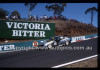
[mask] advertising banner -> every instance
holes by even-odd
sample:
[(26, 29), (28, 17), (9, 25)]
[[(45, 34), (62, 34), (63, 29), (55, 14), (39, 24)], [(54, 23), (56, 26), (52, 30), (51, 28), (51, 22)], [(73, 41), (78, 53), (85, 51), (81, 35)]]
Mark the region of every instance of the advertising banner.
[(0, 38), (5, 38), (20, 39), (47, 39), (53, 36), (55, 36), (55, 23), (51, 23), (39, 22), (35, 22), (21, 21), (9, 21), (1, 20), (0, 23)]
[(14, 43), (0, 44), (0, 51), (10, 51), (23, 50), (35, 49), (39, 49), (37, 48), (42, 46), (39, 46), (40, 42), (44, 40), (45, 40), (47, 39), (42, 39), (40, 40), (36, 40), (30, 41), (18, 42)]
[(85, 36), (80, 36), (76, 37), (72, 37), (71, 40), (73, 42), (80, 41), (81, 40), (85, 40)]

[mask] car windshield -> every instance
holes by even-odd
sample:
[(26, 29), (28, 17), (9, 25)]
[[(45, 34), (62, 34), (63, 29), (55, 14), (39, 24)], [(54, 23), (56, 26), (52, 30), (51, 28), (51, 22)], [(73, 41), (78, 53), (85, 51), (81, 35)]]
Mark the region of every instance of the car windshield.
[(56, 37), (52, 37), (48, 40), (61, 40), (59, 36), (54, 36)]
[(54, 37), (55, 40), (61, 40), (60, 37)]

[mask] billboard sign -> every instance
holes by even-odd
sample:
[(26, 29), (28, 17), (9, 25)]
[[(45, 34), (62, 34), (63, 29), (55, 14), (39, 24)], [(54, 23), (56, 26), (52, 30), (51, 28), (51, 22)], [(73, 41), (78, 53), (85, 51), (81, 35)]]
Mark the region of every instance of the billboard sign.
[(55, 36), (55, 23), (51, 23), (37, 22), (32, 22), (18, 21), (7, 21), (1, 20), (0, 23), (0, 38), (7, 38), (22, 39), (47, 39), (53, 36)]

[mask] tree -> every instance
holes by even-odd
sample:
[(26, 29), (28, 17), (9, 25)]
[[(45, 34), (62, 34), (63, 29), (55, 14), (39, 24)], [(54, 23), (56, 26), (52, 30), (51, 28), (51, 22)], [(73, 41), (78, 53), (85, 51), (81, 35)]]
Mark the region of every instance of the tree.
[(34, 9), (37, 4), (38, 3), (25, 3), (25, 7), (26, 5), (28, 9), (28, 18), (30, 16), (30, 12)]
[(9, 13), (9, 12), (1, 8), (0, 9), (0, 17), (1, 19), (5, 19), (5, 15), (6, 17)]
[[(45, 7), (48, 11), (53, 11), (54, 12), (54, 17), (56, 14), (58, 16), (61, 15), (61, 13), (64, 11), (64, 7), (66, 7), (67, 4), (66, 3), (52, 3), (52, 4), (51, 3), (48, 3), (49, 5), (46, 5), (46, 7)], [(51, 4), (51, 5), (50, 4)]]
[(85, 12), (86, 15), (88, 12), (91, 13), (91, 25), (94, 25), (92, 24), (93, 18), (95, 14), (98, 10), (96, 7), (91, 7), (93, 8), (88, 8)]
[(12, 12), (11, 13), (10, 17), (16, 16), (15, 17), (19, 19), (21, 18), (21, 17), (20, 13), (16, 10)]

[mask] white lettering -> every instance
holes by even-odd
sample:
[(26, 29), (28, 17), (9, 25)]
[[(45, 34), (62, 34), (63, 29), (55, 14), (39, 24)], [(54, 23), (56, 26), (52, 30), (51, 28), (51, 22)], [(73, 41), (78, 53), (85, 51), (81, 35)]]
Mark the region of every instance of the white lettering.
[(44, 24), (41, 24), (41, 29), (43, 29)]
[(11, 25), (10, 22), (6, 22), (8, 27), (8, 28), (12, 28), (11, 27), (13, 23), (11, 21)]
[(39, 31), (34, 31), (34, 37), (39, 37), (39, 33), (38, 35)]
[(2, 51), (3, 46), (0, 46), (0, 50)]
[(45, 31), (33, 31), (21, 30), (13, 30), (13, 35), (11, 36), (25, 36), (29, 35), (29, 37), (32, 37), (34, 33), (34, 37), (45, 37)]
[(9, 45), (4, 45), (4, 50), (9, 50), (10, 49)]
[(6, 22), (9, 29), (10, 28), (13, 26), (13, 28), (23, 29), (21, 28), (25, 29), (29, 29), (27, 28), (32, 29), (38, 29), (47, 30), (51, 30), (48, 24), (44, 25), (45, 24), (41, 24), (35, 23), (36, 24), (32, 23), (24, 23), (18, 22), (20, 23), (14, 22)]
[(24, 27), (24, 29), (27, 29), (28, 23), (23, 23)]
[(22, 32), (21, 34), (22, 30), (19, 30), (19, 36), (22, 36)]
[(11, 30), (13, 31), (13, 35), (11, 36), (18, 36), (18, 30)]
[(14, 22), (14, 28), (17, 28), (17, 22)]
[(81, 36), (77, 37), (72, 37), (72, 41), (83, 40), (85, 40), (85, 36)]
[(26, 32), (28, 32), (24, 30), (23, 33), (25, 34), (22, 36), (26, 36)]
[(45, 30), (50, 30), (50, 28), (48, 24), (47, 25), (46, 23)]
[(21, 27), (22, 23), (18, 23), (18, 25), (17, 25), (19, 29), (23, 28)]
[(35, 24), (35, 29), (40, 29), (40, 24)]
[(40, 37), (45, 37), (45, 32), (44, 31), (40, 31)]
[[(6, 22), (7, 25), (8, 26), (8, 28), (22, 29), (22, 30), (12, 30), (13, 33), (12, 36), (25, 36), (26, 37), (26, 36), (32, 37), (34, 35), (34, 37), (45, 37), (45, 31), (41, 31), (41, 30), (52, 30), (50, 29), (49, 24), (43, 24), (41, 23), (40, 25), (39, 23)], [(33, 31), (33, 30), (32, 31), (29, 31), (29, 30), (23, 30), (23, 29), (34, 29), (35, 30), (35, 29), (40, 29), (36, 31)], [(75, 40), (80, 40), (81, 39), (81, 37), (77, 37), (77, 38), (75, 38)], [(40, 31), (39, 30), (40, 30)]]
[(34, 29), (34, 24), (32, 23), (30, 23), (29, 26), (30, 29)]
[(0, 50), (2, 51), (3, 50), (11, 50), (15, 49), (14, 45), (2, 45), (4, 46), (0, 46)]
[(32, 35), (33, 31), (29, 31), (29, 36), (32, 37)]

